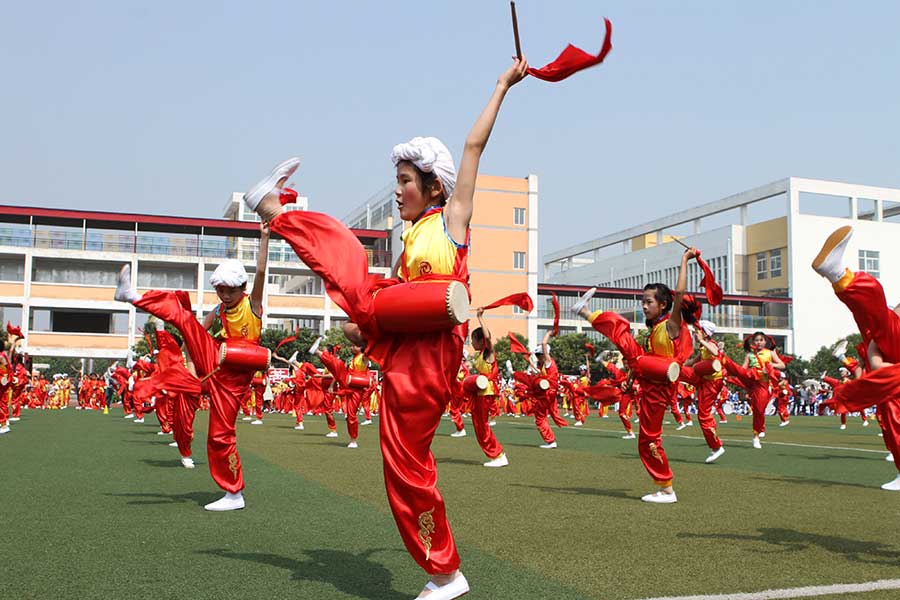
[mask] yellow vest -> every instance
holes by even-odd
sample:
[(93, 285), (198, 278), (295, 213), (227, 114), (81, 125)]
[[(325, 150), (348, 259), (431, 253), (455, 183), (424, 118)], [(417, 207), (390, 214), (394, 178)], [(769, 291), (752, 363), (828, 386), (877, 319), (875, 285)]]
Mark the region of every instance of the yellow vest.
[[(714, 355), (704, 346), (702, 344), (700, 347), (700, 358), (703, 360), (710, 360), (718, 357)], [(724, 378), (723, 377), (723, 373), (722, 371), (709, 375), (703, 377), (704, 380), (712, 381)]]
[(225, 337), (232, 339), (244, 339), (251, 342), (258, 343), (261, 336), (261, 318), (253, 313), (249, 297), (245, 295), (235, 307), (221, 311), (222, 305), (220, 305), (220, 309), (218, 315), (222, 323)]
[(650, 333), (648, 340), (651, 354), (658, 356), (671, 357), (675, 357), (675, 349), (673, 341), (669, 336), (666, 326), (667, 321), (663, 321), (653, 326)]
[(450, 237), (446, 230), (442, 210), (427, 215), (403, 232), (401, 236), (404, 246), (402, 259), (410, 282), (422, 276), (431, 274), (452, 275), (454, 271), (458, 247)]
[(486, 361), (483, 357), (483, 352), (479, 352), (475, 355), (474, 366), (476, 371), (480, 374), (487, 376), (489, 381), (487, 388), (478, 392), (478, 395), (483, 396), (492, 395), (496, 395), (494, 384), (490, 377), (493, 370), (493, 364)]

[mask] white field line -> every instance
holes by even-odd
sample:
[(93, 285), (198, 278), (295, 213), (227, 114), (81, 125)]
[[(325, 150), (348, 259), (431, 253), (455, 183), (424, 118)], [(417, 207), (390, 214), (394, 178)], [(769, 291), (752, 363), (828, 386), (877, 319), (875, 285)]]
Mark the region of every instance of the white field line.
[[(884, 454), (888, 452), (886, 449), (880, 450), (846, 447), (841, 447), (818, 445), (813, 445), (783, 442), (769, 441), (763, 437), (762, 442), (763, 446), (770, 445), (776, 445), (806, 448), (831, 450), (854, 451), (867, 453)], [(581, 430), (592, 431), (615, 434), (622, 434), (624, 430), (614, 431), (610, 429), (605, 429), (585, 427), (571, 428), (574, 430)], [(664, 433), (662, 438), (675, 438), (706, 441), (702, 436), (690, 436)], [(752, 440), (748, 439), (720, 438), (723, 442), (752, 444)], [(528, 426), (524, 423), (520, 423), (512, 422), (513, 425)]]
[(882, 590), (900, 590), (900, 579), (888, 579), (854, 584), (840, 584), (768, 590), (749, 593), (741, 593), (661, 597), (642, 599), (645, 600), (775, 600), (858, 593)]

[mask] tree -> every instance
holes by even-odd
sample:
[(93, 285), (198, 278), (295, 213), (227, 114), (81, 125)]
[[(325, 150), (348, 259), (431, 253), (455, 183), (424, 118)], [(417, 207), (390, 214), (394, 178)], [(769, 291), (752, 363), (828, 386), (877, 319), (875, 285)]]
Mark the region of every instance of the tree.
[[(153, 345), (153, 349), (158, 349), (158, 343), (156, 337), (156, 325), (159, 320), (151, 315), (147, 321), (139, 332), (140, 334), (132, 348), (133, 356), (138, 357), (152, 353), (147, 341), (148, 336)], [(171, 323), (165, 323), (165, 330), (174, 336), (176, 340), (183, 341), (183, 336)]]
[[(493, 346), (496, 354), (498, 366), (503, 374), (505, 371), (505, 365), (507, 360), (511, 361), (515, 371), (524, 371), (527, 366), (527, 360), (520, 354), (510, 352), (510, 342), (508, 336), (503, 336), (502, 338), (494, 340)], [(514, 334), (519, 341), (528, 349), (528, 341), (526, 337), (518, 334)]]
[(572, 333), (558, 336), (551, 341), (551, 355), (556, 362), (560, 373), (576, 375), (580, 373), (580, 366), (586, 363), (586, 354), (585, 343), (591, 343), (597, 352), (614, 349), (612, 345), (606, 338), (596, 341), (589, 339), (585, 333)]

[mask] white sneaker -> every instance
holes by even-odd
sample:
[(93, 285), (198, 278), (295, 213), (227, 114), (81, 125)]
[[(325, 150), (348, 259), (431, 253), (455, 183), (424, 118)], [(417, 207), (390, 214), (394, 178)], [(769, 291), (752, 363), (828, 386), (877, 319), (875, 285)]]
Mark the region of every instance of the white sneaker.
[(131, 267), (129, 263), (125, 263), (120, 270), (117, 279), (117, 286), (114, 295), (114, 300), (123, 302), (132, 303), (140, 299), (140, 296), (132, 286), (131, 279)]
[(727, 419), (720, 419), (719, 422), (721, 424), (726, 424), (728, 423)]
[(705, 463), (712, 463), (714, 462), (725, 453), (724, 445), (718, 449), (718, 450), (714, 451), (705, 459)]
[(790, 424), (790, 420), (788, 420), (781, 422), (779, 425), (779, 427), (784, 427), (789, 425)]
[(591, 287), (582, 295), (578, 301), (575, 302), (571, 308), (572, 313), (578, 315), (580, 312), (588, 303), (592, 298), (596, 292), (596, 287)]
[(572, 425), (575, 427), (579, 427), (583, 426), (583, 422), (581, 421), (577, 421)]
[(758, 437), (761, 439), (763, 439), (766, 437), (766, 433), (767, 432), (764, 431), (760, 432)]
[(457, 576), (450, 582), (442, 586), (438, 586), (431, 581), (427, 583), (423, 592), (427, 590), (429, 593), (425, 596), (419, 596), (416, 598), (426, 598), (429, 600), (453, 600), (462, 596), (469, 592), (469, 586), (466, 579), (461, 572), (457, 572)]
[(7, 420), (9, 420), (9, 422), (18, 422), (22, 419), (19, 417), (11, 417)]
[(694, 421), (690, 420), (686, 422), (686, 425), (689, 427), (693, 427), (693, 422)]
[(889, 491), (900, 491), (900, 475), (898, 475), (897, 478), (881, 486), (881, 489)]
[(245, 502), (241, 492), (235, 493), (237, 494), (226, 493), (224, 497), (214, 502), (205, 505), (205, 510), (218, 512), (243, 509), (245, 506)]
[(253, 419), (253, 418), (249, 416), (246, 416), (242, 418), (242, 421), (252, 421)]
[(864, 420), (862, 425), (864, 426), (862, 427), (867, 427), (869, 426), (869, 422), (868, 420)]
[(757, 449), (761, 449), (762, 447), (759, 437), (754, 437), (752, 441), (752, 444), (753, 448)]
[(369, 419), (367, 419), (359, 423), (360, 426), (372, 425), (372, 421)]
[(557, 443), (558, 442), (554, 441), (548, 444), (544, 444), (540, 445), (540, 448), (545, 449), (552, 449), (557, 448)]
[(139, 424), (143, 424), (144, 423), (144, 419), (143, 417), (139, 419), (134, 419), (133, 423)]
[(891, 462), (895, 462), (895, 459), (892, 453), (888, 453), (886, 457), (885, 458), (886, 461)]
[(160, 431), (156, 433), (158, 434), (156, 435), (160, 436), (169, 435), (169, 434), (163, 431)]
[(251, 211), (255, 211), (259, 204), (266, 195), (274, 190), (278, 181), (285, 178), (289, 178), (296, 171), (299, 166), (300, 162), (299, 158), (293, 157), (277, 165), (268, 176), (257, 183), (246, 193), (242, 196), (245, 204)]
[(11, 431), (9, 426), (8, 425), (4, 425), (6, 426), (0, 427), (0, 434), (5, 434)]
[(665, 493), (661, 491), (657, 491), (657, 492), (643, 496), (641, 499), (645, 502), (652, 503), (668, 504), (677, 502), (677, 498), (674, 492), (670, 493)]
[(508, 465), (509, 463), (508, 459), (505, 453), (501, 453), (498, 457), (484, 463), (484, 467), (503, 467)]
[(127, 419), (132, 419), (134, 418), (134, 414), (132, 413), (128, 413), (130, 414), (127, 414), (122, 418)]
[(304, 430), (304, 425), (303, 423), (299, 423), (293, 428), (296, 430)]
[(195, 468), (195, 465), (193, 460), (192, 457), (182, 457), (181, 460), (181, 464), (186, 468), (191, 469)]
[(358, 447), (357, 441), (353, 440), (348, 444), (347, 448), (353, 449), (357, 449)]
[(488, 424), (491, 428), (492, 427), (496, 426), (496, 421), (494, 420), (492, 420), (488, 422)]
[(465, 429), (463, 429), (454, 432), (450, 434), (450, 437), (456, 437), (454, 438), (464, 437), (468, 434), (467, 433)]
[(686, 428), (688, 426), (683, 422), (676, 427), (676, 431), (680, 431)]
[(623, 436), (622, 435), (622, 439), (635, 439), (636, 437), (634, 433), (632, 432), (630, 432)]
[(174, 442), (169, 443), (168, 446), (171, 447), (177, 448), (178, 447), (178, 443), (173, 441)]
[(263, 421), (259, 419), (255, 419), (249, 424), (254, 425), (262, 425), (263, 423)]
[(846, 430), (847, 427), (846, 424), (841, 424), (840, 426), (840, 430)]
[(338, 437), (338, 433), (335, 431), (328, 431), (330, 432), (326, 434), (325, 437), (332, 438), (336, 438)]
[(843, 260), (843, 255), (847, 244), (852, 236), (853, 230), (852, 226), (843, 226), (831, 233), (824, 243), (820, 251), (812, 263), (812, 268), (819, 274), (827, 279), (833, 284), (842, 278), (846, 271)]

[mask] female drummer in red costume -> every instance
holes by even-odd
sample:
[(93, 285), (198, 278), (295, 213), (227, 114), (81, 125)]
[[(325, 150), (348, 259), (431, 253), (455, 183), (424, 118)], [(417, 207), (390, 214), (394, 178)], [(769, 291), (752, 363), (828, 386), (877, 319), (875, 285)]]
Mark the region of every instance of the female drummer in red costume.
[[(725, 451), (723, 444), (718, 436), (714, 417), (712, 413), (721, 391), (724, 386), (724, 374), (720, 371), (699, 378), (696, 386), (698, 403), (698, 421), (702, 432), (711, 452), (705, 460), (707, 464), (717, 460)], [(721, 358), (723, 352), (713, 337), (716, 332), (715, 324), (706, 320), (700, 320), (694, 327), (695, 336), (700, 349), (700, 353), (698, 358), (687, 361), (687, 365), (692, 366), (698, 362)]]
[(207, 383), (211, 400), (207, 446), (210, 471), (214, 480), (226, 493), (224, 497), (205, 506), (209, 511), (224, 511), (244, 508), (242, 467), (236, 446), (235, 425), (242, 397), (249, 395), (253, 372), (224, 365), (217, 370), (219, 346), (208, 332), (216, 319), (220, 320), (224, 337), (229, 340), (258, 345), (261, 333), (262, 298), (268, 256), (269, 226), (264, 223), (260, 227), (261, 234), (254, 281), (250, 296), (246, 294), (247, 274), (242, 262), (232, 259), (224, 260), (216, 269), (210, 279), (221, 302), (215, 310), (206, 315), (202, 324), (194, 316), (188, 295), (184, 291), (172, 292), (151, 290), (140, 296), (133, 287), (130, 265), (126, 264), (120, 271), (115, 299), (127, 302), (173, 325), (181, 332), (191, 359), (201, 379), (208, 375)]
[[(307, 211), (284, 211), (280, 201), (284, 176), (300, 162), (294, 158), (280, 165), (245, 195), (245, 201), (275, 232), (287, 240), (304, 263), (321, 277), (330, 296), (352, 319), (345, 331), (349, 336), (368, 341), (366, 354), (382, 366), (384, 378), (380, 425), (386, 491), (400, 534), (410, 554), (431, 577), (419, 597), (446, 600), (468, 593), (468, 583), (459, 570), (459, 559), (441, 496), (436, 487), (437, 473), (430, 446), (451, 392), (466, 335), (465, 326), (438, 331), (403, 334), (381, 331), (375, 318), (373, 293), (376, 284), (368, 273), (368, 261), (359, 240), (343, 225), (324, 214)], [(467, 260), (469, 231), (478, 165), (502, 102), (509, 88), (527, 75), (527, 62), (516, 58), (512, 66), (501, 75), (487, 105), (473, 127), (465, 143), (458, 178), (448, 149), (436, 138), (417, 138), (395, 147), (392, 155), (397, 177), (396, 197), (401, 218), (413, 224), (403, 234), (404, 247), (399, 266), (400, 278), (408, 282), (433, 280), (468, 282)]]
[(496, 353), (493, 348), (491, 333), (483, 321), (483, 315), (484, 309), (478, 308), (477, 315), (480, 326), (471, 332), (471, 343), (476, 353), (474, 359), (474, 367), (479, 375), (485, 375), (489, 381), (487, 388), (477, 392), (473, 399), (472, 412), (471, 417), (477, 440), (484, 453), (490, 460), (483, 465), (487, 467), (503, 467), (509, 464), (508, 459), (489, 424), (489, 413), (499, 393), (499, 373), (496, 357)]
[[(685, 302), (687, 261), (698, 254), (692, 247), (683, 254), (674, 297), (672, 292), (665, 284), (655, 283), (644, 286), (642, 307), (650, 333), (646, 350), (640, 347), (631, 334), (631, 324), (623, 317), (615, 313), (589, 310), (587, 305), (596, 290), (592, 287), (571, 309), (590, 322), (595, 329), (607, 337), (622, 353), (626, 361), (630, 363), (645, 354), (673, 358), (681, 364), (693, 353), (693, 344), (686, 320), (695, 320), (695, 301)], [(672, 383), (655, 381), (635, 376), (642, 388), (638, 444), (640, 457), (644, 466), (659, 488), (657, 492), (642, 496), (643, 501), (654, 503), (675, 503), (677, 499), (672, 484), (673, 475), (662, 445), (662, 425), (666, 407), (672, 403), (677, 387)]]
[(762, 448), (760, 438), (765, 436), (765, 410), (772, 397), (770, 382), (769, 369), (774, 368), (784, 370), (785, 365), (775, 349), (774, 340), (759, 330), (744, 341), (744, 348), (747, 353), (743, 365), (739, 366), (726, 356), (723, 356), (729, 374), (734, 375), (748, 391), (750, 401), (753, 414), (753, 433), (752, 446), (757, 449)]

